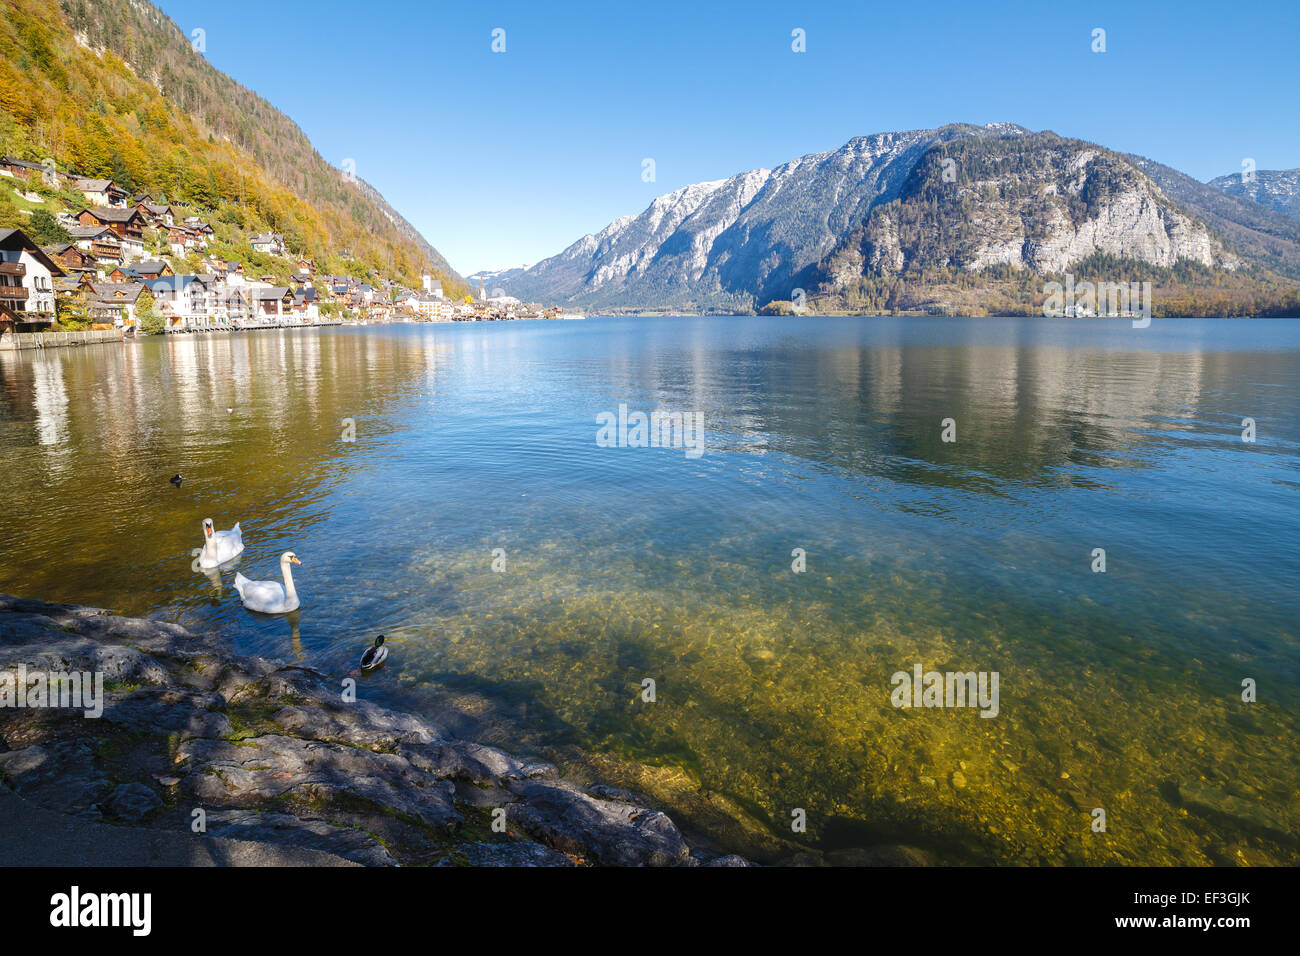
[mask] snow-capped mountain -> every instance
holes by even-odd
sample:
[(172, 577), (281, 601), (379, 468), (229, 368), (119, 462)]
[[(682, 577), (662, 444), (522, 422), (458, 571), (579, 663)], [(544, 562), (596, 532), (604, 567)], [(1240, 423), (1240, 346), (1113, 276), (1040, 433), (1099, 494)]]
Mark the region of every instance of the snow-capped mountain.
[(1235, 270), (1243, 263), (1231, 246), (1205, 224), (1195, 204), (1181, 205), (1168, 197), (1136, 161), (1096, 145), (1006, 123), (984, 125), (952, 124), (938, 129), (880, 133), (853, 139), (838, 149), (804, 156), (771, 170), (756, 169), (727, 178), (689, 185), (657, 198), (641, 214), (625, 216), (526, 270), (493, 275), (496, 285), (521, 299), (602, 308), (745, 310), (790, 297), (796, 288), (836, 291), (858, 276), (915, 274), (919, 271), (952, 268), (973, 272), (1000, 266), (1051, 274), (1100, 253), (1166, 268), (1185, 260), (1212, 268)]
[(895, 193), (918, 156), (932, 143), (966, 135), (1012, 135), (1026, 131), (1009, 123), (986, 127), (955, 125), (943, 129), (880, 134), (854, 139), (837, 150), (805, 156), (771, 170), (756, 169), (724, 179), (690, 185), (655, 199), (640, 215), (623, 217), (505, 282), (507, 291), (528, 300), (567, 302), (598, 307), (637, 304), (660, 308), (736, 309), (779, 295), (788, 296), (791, 282), (825, 256), (845, 233), (860, 223), (874, 203)]
[[(796, 289), (847, 301), (898, 299), (889, 289), (901, 283), (913, 291), (948, 285), (958, 274), (995, 272), (1014, 286), (1014, 276), (1059, 274), (1085, 261), (1121, 263), (1121, 269), (1174, 269), (1183, 264), (1237, 274), (1267, 272), (1266, 281), (1286, 283), (1300, 277), (1300, 225), (1292, 218), (1138, 156), (1012, 124), (953, 125), (936, 129), (874, 134), (779, 166), (686, 186), (655, 199), (640, 215), (623, 217), (530, 268), (493, 273), (490, 283), (521, 299), (616, 310), (746, 311), (797, 297)], [(1288, 189), (1283, 174), (1259, 174), (1278, 203)]]
[(503, 283), (517, 276), (530, 268), (529, 264), (520, 264), (501, 268), (480, 270), (466, 276), (466, 281), (470, 285), (472, 293), (477, 295), (480, 288), (484, 289), (490, 294), (503, 287)]
[(1231, 195), (1252, 200), (1257, 203), (1292, 217), (1300, 218), (1300, 169), (1283, 170), (1258, 170), (1253, 173), (1253, 178), (1241, 173), (1218, 177), (1210, 181), (1209, 185), (1219, 188)]

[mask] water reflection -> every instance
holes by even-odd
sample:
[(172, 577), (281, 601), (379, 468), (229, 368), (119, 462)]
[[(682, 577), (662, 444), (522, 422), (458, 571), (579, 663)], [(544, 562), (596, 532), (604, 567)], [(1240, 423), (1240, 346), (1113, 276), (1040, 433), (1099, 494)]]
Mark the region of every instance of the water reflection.
[[(827, 850), (908, 838), (946, 859), (1010, 862), (1295, 862), (1300, 651), (1294, 578), (1300, 567), (1299, 322), (1165, 322), (1139, 332), (1122, 323), (715, 319), (622, 320), (171, 337), (120, 346), (0, 355), (0, 437), (9, 479), (0, 520), (0, 590), (161, 615), (228, 634), (238, 647), (346, 674), (377, 632), (389, 635), (390, 665), (365, 684), (367, 696), (423, 710), (443, 723), (649, 792), (756, 855), (781, 859), (788, 807), (805, 806), (822, 824), (806, 840)], [(243, 611), (224, 567), (199, 579), (188, 569), (199, 520), (244, 528), (246, 567), (271, 567), (288, 548), (303, 555), (302, 612), (269, 618)], [(891, 708), (888, 676), (914, 665), (1001, 671), (1004, 698), (996, 721)], [(677, 449), (598, 449), (594, 416), (619, 407), (703, 412), (709, 451), (694, 461)], [(1241, 678), (1267, 674), (1270, 698), (1247, 711), (1237, 703)], [(1100, 805), (1124, 824), (1104, 839), (1085, 841), (1090, 809)], [(647, 675), (661, 692), (653, 711), (636, 703)], [(808, 573), (790, 572), (792, 548), (807, 550)], [(1240, 441), (1245, 416), (1256, 419), (1260, 441)], [(1107, 573), (1091, 573), (1090, 554), (1107, 549)], [(954, 419), (957, 441), (941, 440), (945, 418)], [(492, 571), (494, 550), (504, 549), (507, 571)]]

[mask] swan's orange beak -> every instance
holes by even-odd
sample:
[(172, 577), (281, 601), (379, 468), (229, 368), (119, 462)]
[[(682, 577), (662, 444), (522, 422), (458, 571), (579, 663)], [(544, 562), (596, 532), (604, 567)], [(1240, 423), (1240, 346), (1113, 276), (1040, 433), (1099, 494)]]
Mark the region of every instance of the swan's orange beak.
[(302, 562), (295, 556), (290, 558), (291, 563), (297, 565), (301, 565)]

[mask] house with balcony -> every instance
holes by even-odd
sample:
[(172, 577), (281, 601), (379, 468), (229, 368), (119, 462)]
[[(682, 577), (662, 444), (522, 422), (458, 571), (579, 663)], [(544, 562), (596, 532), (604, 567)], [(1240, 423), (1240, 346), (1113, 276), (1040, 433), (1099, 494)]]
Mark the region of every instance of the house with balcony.
[(375, 302), (378, 291), (368, 283), (352, 283), (348, 288), (344, 298), (344, 303), (348, 308), (362, 310), (369, 308)]
[(142, 260), (130, 265), (121, 266), (108, 273), (108, 279), (112, 282), (133, 282), (175, 275), (174, 270), (165, 260)]
[(138, 324), (137, 309), (140, 297), (145, 290), (145, 285), (139, 281), (126, 283), (94, 283), (85, 297), (87, 312), (92, 321), (92, 329), (111, 328), (117, 327), (130, 328)]
[(107, 227), (74, 225), (67, 228), (73, 244), (90, 255), (95, 262), (103, 266), (114, 267), (121, 264), (123, 260), (122, 245), (115, 232)]
[(108, 179), (77, 177), (74, 181), (74, 188), (82, 193), (88, 205), (98, 207), (126, 208), (130, 197), (129, 193)]
[(175, 213), (169, 205), (156, 203), (148, 196), (133, 203), (133, 207), (143, 215), (148, 225), (157, 228), (165, 228), (175, 225)]
[(309, 286), (303, 286), (293, 293), (290, 313), (306, 323), (314, 322), (319, 318), (319, 296), (316, 289)]
[(4, 307), (13, 317), (8, 322), (14, 331), (31, 331), (48, 327), (56, 322), (54, 278), (67, 276), (65, 271), (19, 229), (0, 229), (0, 307)]
[(97, 273), (99, 264), (93, 256), (72, 242), (56, 244), (42, 247), (42, 250), (70, 276), (78, 276), (82, 274), (88, 274), (93, 275)]
[(160, 312), (172, 327), (197, 327), (213, 324), (217, 290), (197, 274), (181, 274), (141, 280), (144, 287), (150, 291)]
[(55, 276), (53, 280), (57, 309), (57, 302), (63, 298), (72, 297), (84, 297), (93, 291), (93, 286), (96, 280), (94, 274), (82, 272), (77, 274), (70, 274), (63, 277)]
[(394, 303), (386, 298), (375, 298), (365, 309), (365, 317), (373, 321), (391, 321), (395, 313)]
[(430, 293), (407, 293), (398, 297), (395, 301), (395, 310), (418, 316), (429, 321), (450, 321), (453, 313), (453, 307), (451, 303)]
[(284, 317), (292, 314), (294, 302), (294, 293), (289, 287), (258, 287), (249, 289), (256, 318), (263, 319)]
[(143, 231), (146, 225), (143, 215), (135, 208), (102, 208), (89, 206), (83, 208), (75, 214), (75, 218), (80, 226), (85, 227), (99, 226), (108, 228), (116, 235), (122, 247), (122, 261), (127, 262), (144, 257)]
[(199, 230), (183, 225), (174, 225), (167, 228), (167, 242), (172, 256), (183, 257), (188, 251), (197, 250), (205, 250), (208, 246), (207, 236)]

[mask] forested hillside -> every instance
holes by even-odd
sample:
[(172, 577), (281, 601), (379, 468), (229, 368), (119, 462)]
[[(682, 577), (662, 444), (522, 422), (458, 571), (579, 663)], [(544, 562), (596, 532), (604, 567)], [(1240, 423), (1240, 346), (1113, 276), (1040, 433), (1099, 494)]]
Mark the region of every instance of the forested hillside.
[[(369, 273), (370, 269), (413, 286), (428, 271), (454, 294), (465, 284), (430, 244), (362, 181), (349, 181), (314, 149), (302, 130), (265, 100), (209, 65), (175, 24), (151, 4), (135, 0), (0, 0), (0, 152), (39, 162), (48, 158), (85, 176), (112, 178), (126, 189), (164, 195), (168, 201), (203, 210), (211, 224), (235, 246), (245, 236), (266, 230), (282, 233), (291, 252), (312, 257), (324, 271)], [(4, 225), (21, 225), (8, 195), (0, 205)]]

